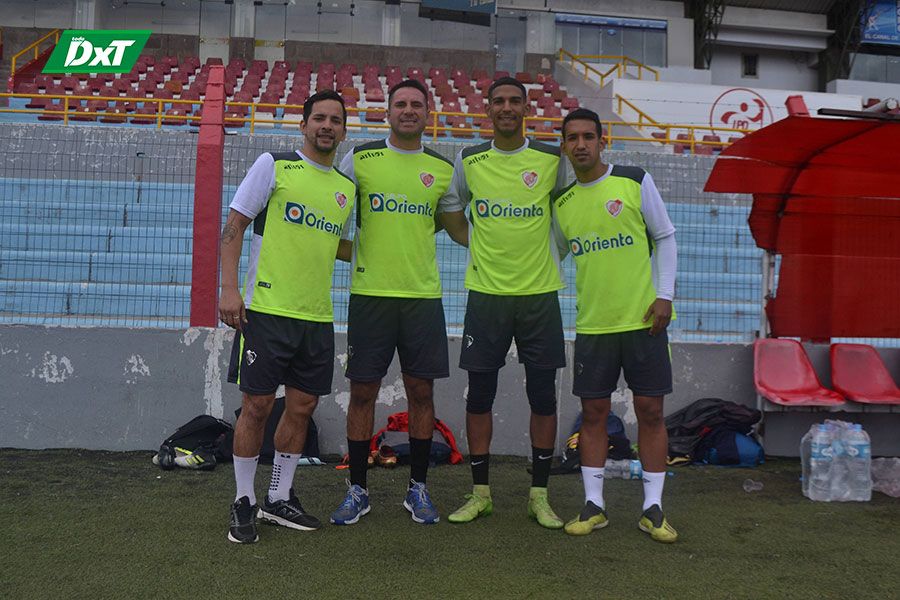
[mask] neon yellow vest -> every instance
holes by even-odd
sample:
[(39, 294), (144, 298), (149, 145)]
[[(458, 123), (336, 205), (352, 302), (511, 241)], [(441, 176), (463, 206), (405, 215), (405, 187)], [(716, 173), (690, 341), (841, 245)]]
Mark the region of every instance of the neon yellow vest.
[(466, 181), (471, 197), (462, 201), (470, 201), (470, 255), (465, 280), (466, 289), (500, 295), (529, 295), (549, 292), (565, 288), (560, 272), (558, 257), (550, 235), (550, 196), (555, 186), (559, 164), (559, 148), (532, 141), (526, 149), (513, 153), (498, 152), (488, 143), (467, 148), (461, 154)]
[(319, 322), (333, 322), (331, 292), (335, 256), (344, 225), (352, 209), (355, 196), (355, 184), (335, 168), (327, 172), (305, 162), (297, 153), (272, 153), (275, 160), (275, 189), (271, 192), (266, 208), (253, 220), (253, 239), (245, 289), (245, 307), (259, 312)]
[(643, 316), (657, 297), (652, 278), (650, 258), (652, 247), (641, 211), (641, 182), (645, 172), (640, 168), (614, 166), (609, 176), (595, 185), (583, 186), (575, 182), (560, 192), (553, 200), (558, 224), (567, 241), (576, 266), (576, 286), (577, 302), (576, 333), (601, 334), (650, 328), (651, 323), (643, 321)]
[(351, 292), (355, 294), (390, 297), (427, 298), (441, 298), (441, 286), (436, 259), (435, 224), (438, 202), (448, 189), (452, 176), (452, 163), (426, 147), (422, 153), (404, 153), (393, 151), (384, 140), (355, 147), (353, 151), (353, 170), (358, 186), (357, 225), (353, 255)]

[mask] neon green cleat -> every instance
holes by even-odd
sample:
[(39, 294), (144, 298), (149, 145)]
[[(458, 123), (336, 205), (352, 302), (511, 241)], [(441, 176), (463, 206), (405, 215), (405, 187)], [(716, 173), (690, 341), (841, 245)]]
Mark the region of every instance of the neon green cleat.
[(487, 516), (491, 514), (493, 505), (490, 495), (490, 488), (486, 485), (474, 485), (472, 494), (466, 494), (467, 501), (464, 505), (448, 516), (448, 521), (452, 523), (467, 523), (472, 521), (481, 516)]
[(676, 530), (668, 523), (659, 505), (654, 504), (643, 513), (638, 525), (641, 531), (648, 533), (653, 540), (664, 543), (672, 543), (676, 541), (678, 537)]
[(565, 525), (565, 533), (572, 535), (586, 535), (590, 533), (594, 530), (603, 528), (607, 526), (609, 522), (604, 509), (597, 506), (592, 502), (588, 501), (583, 508), (579, 516), (574, 518)]
[(549, 504), (547, 489), (543, 488), (532, 487), (529, 492), (528, 513), (529, 517), (536, 520), (542, 526), (549, 529), (558, 529), (563, 528), (564, 523), (554, 512)]

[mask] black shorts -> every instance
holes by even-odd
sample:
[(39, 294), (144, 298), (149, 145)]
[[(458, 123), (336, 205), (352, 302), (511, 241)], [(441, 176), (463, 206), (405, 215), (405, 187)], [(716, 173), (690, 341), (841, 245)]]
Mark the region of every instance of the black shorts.
[(235, 335), (228, 375), (229, 382), (238, 384), (241, 391), (254, 395), (274, 394), (280, 384), (317, 396), (331, 394), (334, 368), (334, 338), (333, 323), (315, 322), (247, 310), (247, 322), (243, 324), (242, 332)]
[(402, 373), (422, 379), (435, 379), (449, 377), (448, 346), (445, 319), (441, 298), (399, 298), (370, 296), (351, 294), (348, 313), (348, 350), (346, 377), (353, 381), (364, 382), (378, 381), (385, 376), (392, 361), (396, 349), (399, 359)]
[(515, 339), (519, 361), (531, 367), (546, 369), (561, 368), (565, 366), (565, 354), (562, 322), (557, 292), (519, 296), (505, 296), (469, 291), (466, 310), (459, 368), (469, 371), (484, 372), (494, 371), (504, 366), (511, 342)]
[(648, 328), (633, 331), (605, 334), (577, 334), (574, 349), (574, 363), (573, 394), (578, 397), (592, 399), (609, 398), (617, 387), (620, 372), (624, 370), (625, 380), (634, 395), (656, 397), (672, 393), (672, 370), (667, 331), (651, 336)]

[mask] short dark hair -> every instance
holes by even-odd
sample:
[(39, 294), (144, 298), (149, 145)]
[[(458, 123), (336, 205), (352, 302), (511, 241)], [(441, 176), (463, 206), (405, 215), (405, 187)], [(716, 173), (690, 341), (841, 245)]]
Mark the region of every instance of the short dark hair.
[(562, 130), (563, 140), (565, 136), (566, 125), (573, 120), (587, 120), (592, 122), (595, 124), (597, 131), (597, 136), (603, 138), (602, 125), (596, 112), (585, 108), (579, 108), (572, 111), (563, 119)]
[(491, 84), (488, 91), (488, 99), (492, 98), (494, 90), (500, 86), (511, 85), (516, 87), (521, 91), (523, 99), (527, 99), (527, 92), (523, 84), (513, 77), (506, 76), (498, 79)]
[(428, 91), (423, 83), (415, 79), (406, 79), (396, 84), (389, 89), (388, 100), (388, 107), (390, 107), (394, 94), (400, 89), (405, 88), (414, 88), (422, 93), (427, 107), (428, 99)]
[(339, 102), (341, 106), (343, 115), (343, 122), (346, 126), (347, 116), (345, 102), (340, 94), (333, 90), (326, 90), (315, 93), (304, 102), (303, 109), (303, 120), (305, 124), (312, 113), (314, 104), (320, 101), (329, 100), (334, 100)]

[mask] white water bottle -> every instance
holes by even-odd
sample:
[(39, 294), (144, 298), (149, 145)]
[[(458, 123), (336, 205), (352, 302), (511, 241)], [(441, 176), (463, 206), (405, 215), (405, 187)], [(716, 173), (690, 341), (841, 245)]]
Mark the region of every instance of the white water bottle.
[(639, 460), (623, 460), (607, 460), (605, 464), (605, 478), (610, 479), (620, 478), (621, 479), (642, 479), (642, 467)]
[(814, 425), (810, 441), (809, 498), (815, 501), (831, 501), (832, 497), (831, 484), (833, 461), (833, 451), (832, 447), (834, 428), (829, 425)]
[(869, 437), (860, 424), (854, 424), (845, 432), (844, 445), (847, 479), (846, 477), (846, 493), (844, 499), (851, 501), (871, 501), (872, 484), (871, 473), (871, 447)]
[(800, 447), (801, 465), (802, 473), (801, 484), (802, 492), (805, 497), (809, 498), (810, 464), (811, 440), (814, 426), (802, 437)]

